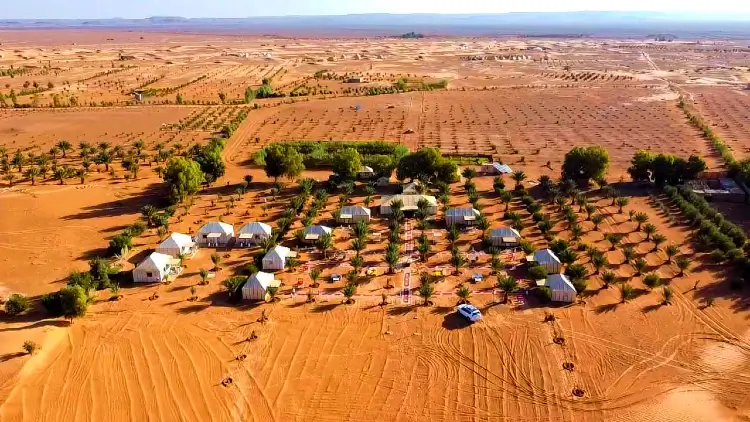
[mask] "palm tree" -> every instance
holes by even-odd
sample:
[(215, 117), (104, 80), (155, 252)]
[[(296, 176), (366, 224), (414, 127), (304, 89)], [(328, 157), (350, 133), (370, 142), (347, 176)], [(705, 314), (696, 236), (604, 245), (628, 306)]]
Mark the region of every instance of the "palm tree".
[(591, 217), (591, 220), (594, 224), (593, 230), (598, 230), (599, 226), (604, 220), (604, 216), (601, 214), (597, 213)]
[(8, 172), (2, 177), (7, 181), (8, 181), (9, 186), (13, 186), (13, 183), (16, 177), (12, 172)]
[(80, 183), (83, 184), (85, 183), (85, 179), (88, 173), (88, 171), (84, 168), (79, 168), (75, 170), (75, 175), (80, 179)]
[(83, 142), (79, 142), (78, 149), (79, 149), (79, 153), (81, 158), (84, 159), (88, 158), (92, 151), (92, 147), (91, 146), (88, 142), (82, 141)]
[(655, 252), (658, 251), (660, 245), (664, 243), (667, 240), (665, 236), (661, 234), (657, 233), (652, 236), (651, 240), (654, 245), (654, 247), (651, 252)]
[(648, 264), (647, 263), (643, 258), (637, 258), (632, 264), (636, 272), (635, 275), (637, 276), (642, 274), (646, 269)]
[(319, 268), (315, 267), (310, 270), (309, 275), (312, 281), (312, 287), (313, 287), (317, 288), (319, 285), (317, 281), (321, 274), (321, 270)]
[(679, 254), (680, 251), (678, 246), (677, 246), (673, 244), (672, 245), (668, 245), (665, 249), (665, 254), (666, 252), (667, 258), (666, 263), (671, 265), (672, 259), (672, 258)]
[(512, 228), (520, 233), (523, 231), (524, 227), (525, 227), (523, 222), (519, 219), (514, 219), (511, 224), (511, 226)]
[(331, 249), (333, 245), (333, 239), (331, 233), (326, 233), (320, 237), (317, 242), (318, 249), (320, 249), (323, 254), (323, 258), (327, 260), (327, 251)]
[(289, 269), (289, 272), (294, 272), (300, 262), (298, 258), (296, 257), (288, 257), (286, 260), (286, 265)]
[(623, 212), (623, 208), (629, 204), (629, 198), (625, 197), (618, 197), (615, 199), (615, 203), (618, 207), (618, 211), (621, 215)]
[(620, 287), (620, 293), (621, 303), (624, 303), (635, 297), (635, 291), (632, 286), (631, 286), (627, 283), (623, 283)]
[(617, 245), (621, 240), (622, 239), (621, 235), (613, 233), (609, 233), (604, 236), (604, 237), (611, 245), (610, 250), (612, 251), (616, 249)]
[(606, 257), (602, 253), (598, 253), (593, 255), (591, 259), (591, 263), (595, 270), (595, 274), (598, 274), (602, 268), (608, 265), (608, 261)]
[(423, 298), (423, 302), (424, 306), (428, 306), (430, 304), (430, 300), (433, 295), (435, 290), (433, 284), (429, 282), (422, 282), (420, 286), (418, 291), (420, 296)]
[(72, 146), (70, 142), (66, 140), (62, 140), (57, 143), (55, 147), (61, 152), (63, 158), (67, 157), (66, 156), (67, 151), (71, 150)]
[(220, 270), (221, 256), (217, 253), (213, 253), (210, 257), (212, 262), (214, 266), (213, 270), (216, 271)]
[(503, 303), (507, 303), (509, 293), (512, 293), (518, 289), (518, 283), (514, 277), (508, 275), (504, 275), (506, 276), (499, 277), (497, 282), (496, 287), (504, 291), (504, 298)]
[(580, 239), (584, 232), (581, 226), (577, 224), (576, 224), (571, 227), (570, 232), (571, 230), (571, 238), (576, 241)]
[(585, 207), (585, 211), (587, 215), (587, 220), (591, 220), (592, 215), (597, 209), (594, 205), (588, 204), (586, 204)]
[(616, 281), (616, 276), (614, 272), (610, 271), (606, 271), (602, 273), (602, 281), (604, 284), (605, 288), (608, 288), (610, 284)]
[(647, 222), (649, 218), (648, 215), (642, 212), (634, 213), (633, 220), (638, 223), (637, 226), (636, 231), (641, 231), (642, 225), (642, 224)]
[(199, 274), (201, 281), (200, 285), (204, 285), (208, 284), (208, 281), (209, 271), (203, 268), (199, 269)]
[(35, 166), (31, 166), (25, 171), (24, 176), (30, 179), (31, 181), (32, 186), (35, 185), (36, 179), (36, 178), (41, 176), (41, 172), (39, 168)]
[(511, 174), (511, 179), (515, 181), (516, 183), (515, 189), (518, 190), (522, 188), (522, 182), (527, 178), (526, 174), (522, 171), (516, 171)]
[(148, 204), (142, 207), (140, 211), (141, 215), (150, 227), (156, 226), (156, 217), (158, 213), (158, 209), (152, 205)]
[(364, 243), (367, 239), (370, 233), (370, 229), (368, 224), (365, 220), (359, 220), (353, 228), (354, 237)]
[(508, 211), (509, 207), (509, 205), (512, 201), (513, 197), (511, 192), (505, 191), (503, 191), (500, 196), (500, 198), (501, 202), (505, 204), (505, 211)]
[(356, 252), (356, 256), (359, 257), (360, 256), (360, 252), (365, 249), (366, 245), (360, 238), (354, 238), (351, 243), (351, 248)]
[(113, 157), (111, 153), (107, 150), (103, 150), (95, 157), (94, 162), (97, 164), (101, 165), (101, 164), (105, 165), (105, 170), (109, 172), (109, 167), (110, 165), (113, 161)]
[(471, 292), (468, 287), (464, 286), (461, 286), (457, 289), (456, 294), (459, 298), (459, 304), (464, 304), (469, 303), (469, 300), (471, 296)]
[(452, 266), (454, 266), (454, 274), (460, 274), (460, 269), (465, 265), (466, 261), (460, 251), (457, 247), (453, 247), (451, 253), (451, 259), (450, 261)]
[(643, 281), (644, 283), (649, 289), (650, 290), (656, 287), (661, 284), (661, 281), (658, 275), (654, 273), (651, 273), (645, 276), (644, 275)]
[(670, 305), (673, 295), (673, 290), (667, 286), (662, 287), (662, 304), (666, 305)]
[(546, 235), (552, 228), (553, 227), (552, 223), (548, 220), (541, 220), (537, 225), (537, 226), (542, 233), (542, 234)]
[[(421, 237), (421, 235), (416, 249), (419, 252), (421, 261), (426, 263), (427, 259), (427, 255), (429, 254), (431, 247), (429, 241), (423, 241)], [(426, 240), (426, 235), (425, 238)]]
[(628, 264), (629, 263), (636, 257), (636, 253), (634, 249), (630, 246), (626, 246), (622, 248), (622, 252), (624, 256), (625, 262), (624, 260), (624, 264)]
[(455, 224), (451, 224), (447, 229), (448, 233), (447, 237), (450, 242), (451, 246), (452, 247), (453, 247), (460, 237), (460, 232), (458, 228)]
[(18, 172), (21, 172), (22, 170), (23, 165), (26, 163), (26, 159), (20, 150), (17, 150), (11, 162), (11, 164), (18, 168)]
[(342, 289), (342, 293), (346, 298), (345, 304), (349, 304), (352, 303), (352, 298), (356, 293), (356, 285), (351, 283), (347, 283)]
[(685, 256), (681, 256), (677, 258), (675, 262), (679, 270), (678, 276), (683, 276), (686, 271), (688, 271), (691, 265), (691, 261)]
[(386, 248), (385, 258), (389, 268), (389, 273), (394, 274), (395, 267), (398, 262), (400, 257), (399, 252), (399, 245), (394, 243), (389, 243)]
[(60, 185), (64, 184), (64, 180), (69, 177), (70, 173), (70, 171), (68, 167), (64, 166), (56, 167), (53, 171), (53, 177), (54, 179), (59, 181)]
[[(642, 229), (642, 230), (646, 235), (645, 241), (649, 241), (651, 236), (656, 233), (657, 229), (655, 225), (648, 223), (650, 224), (645, 224)], [(640, 214), (646, 215), (642, 213), (638, 213), (637, 215), (636, 213), (636, 217)]]
[(504, 266), (504, 264), (497, 253), (493, 253), (493, 254), (491, 258), (490, 265), (493, 274), (497, 275)]
[(110, 147), (111, 146), (109, 142), (104, 141), (98, 143), (97, 147), (99, 150), (100, 151), (107, 151)]

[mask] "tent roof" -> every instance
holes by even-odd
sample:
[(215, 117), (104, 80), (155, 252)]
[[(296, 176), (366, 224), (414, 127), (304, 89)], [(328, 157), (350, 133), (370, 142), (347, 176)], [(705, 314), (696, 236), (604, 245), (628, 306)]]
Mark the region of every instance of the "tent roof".
[(286, 257), (291, 256), (290, 252), (292, 251), (288, 248), (283, 246), (278, 245), (273, 248), (264, 256), (263, 260), (270, 259), (274, 259), (278, 258), (282, 259), (286, 259)]
[(480, 216), (480, 212), (473, 208), (449, 208), (445, 213), (445, 217), (476, 217)]
[(559, 264), (561, 262), (557, 256), (549, 249), (544, 249), (534, 253), (534, 261), (538, 263), (545, 263), (554, 262)]
[(341, 212), (342, 216), (347, 214), (350, 215), (371, 215), (371, 211), (369, 208), (362, 206), (346, 206), (341, 208)]
[(494, 168), (499, 172), (501, 173), (508, 174), (512, 173), (512, 170), (508, 165), (495, 162), (490, 165)]
[(265, 289), (269, 286), (273, 285), (274, 278), (274, 274), (260, 271), (248, 277), (248, 278), (243, 288), (249, 288), (253, 286), (259, 286), (264, 289)]
[(367, 166), (362, 166), (362, 168), (360, 170), (361, 173), (372, 173), (373, 171), (373, 169), (371, 167)]
[(159, 248), (174, 248), (191, 247), (195, 245), (191, 236), (185, 234), (174, 232), (166, 239), (159, 245)]
[(310, 234), (314, 234), (320, 236), (331, 233), (332, 229), (326, 226), (320, 225), (313, 225), (308, 227), (303, 231), (306, 236)]
[(437, 206), (437, 201), (435, 197), (429, 195), (407, 194), (401, 194), (388, 197), (384, 197), (381, 203), (381, 206), (389, 206), (394, 202), (392, 201), (401, 200), (405, 206), (401, 209), (416, 209), (418, 204), (419, 200), (424, 198), (428, 202), (430, 206)]
[(260, 222), (252, 222), (247, 224), (240, 229), (238, 233), (241, 234), (263, 234), (270, 235), (272, 232), (272, 228), (267, 224)]
[(153, 252), (136, 267), (139, 269), (152, 269), (161, 270), (165, 268), (168, 264), (172, 264), (175, 260), (172, 256), (155, 252)]
[(233, 226), (225, 222), (213, 221), (214, 222), (209, 222), (205, 224), (200, 228), (198, 232), (202, 234), (211, 233), (222, 233), (228, 235), (234, 234), (234, 230)]
[(495, 238), (519, 238), (521, 237), (520, 233), (516, 230), (512, 228), (506, 227), (500, 227), (502, 228), (492, 229), (490, 233), (490, 237)]
[(553, 291), (567, 291), (576, 292), (576, 289), (568, 278), (568, 277), (563, 274), (551, 274), (546, 280), (545, 285)]

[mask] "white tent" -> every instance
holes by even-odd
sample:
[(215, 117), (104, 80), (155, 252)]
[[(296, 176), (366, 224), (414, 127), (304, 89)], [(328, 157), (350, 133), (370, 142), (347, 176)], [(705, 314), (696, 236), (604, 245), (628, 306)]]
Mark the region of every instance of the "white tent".
[(157, 247), (156, 252), (162, 254), (169, 255), (173, 257), (177, 257), (181, 254), (191, 257), (197, 252), (197, 246), (190, 235), (174, 232)]
[(420, 186), (422, 185), (420, 181), (416, 180), (409, 183), (402, 185), (402, 194), (420, 194)]
[(445, 213), (445, 221), (447, 226), (454, 224), (461, 226), (472, 225), (476, 224), (477, 219), (481, 216), (480, 212), (473, 208), (450, 208)]
[(178, 260), (169, 255), (153, 252), (134, 269), (132, 273), (134, 282), (139, 283), (163, 282), (171, 275), (178, 275), (182, 270)]
[(252, 245), (256, 245), (260, 243), (265, 239), (270, 237), (272, 233), (272, 228), (267, 224), (259, 222), (252, 222), (242, 227), (237, 234), (237, 242), (240, 247), (246, 247)]
[(512, 174), (512, 169), (507, 165), (494, 162), (495, 163), (490, 163), (482, 165), (481, 169), (481, 173), (486, 174)]
[(276, 246), (266, 254), (262, 260), (262, 266), (264, 270), (283, 270), (286, 265), (286, 258), (296, 256), (296, 253), (291, 251), (289, 248), (281, 246)]
[(516, 230), (512, 228), (506, 227), (503, 227), (491, 230), (490, 235), (490, 241), (493, 246), (506, 247), (511, 247), (516, 246), (520, 243), (521, 237), (520, 233)]
[(575, 288), (567, 276), (560, 274), (551, 274), (547, 279), (545, 284), (551, 291), (551, 300), (555, 302), (564, 302), (571, 303), (576, 300), (577, 292)]
[(548, 274), (560, 273), (561, 267), (561, 262), (557, 256), (551, 250), (547, 249), (543, 249), (534, 253), (533, 258), (529, 260), (535, 262), (540, 265), (546, 270)]
[(220, 247), (227, 246), (228, 244), (234, 236), (234, 229), (232, 225), (222, 222), (215, 221), (213, 222), (209, 222), (205, 224), (200, 228), (195, 237), (195, 241), (201, 246), (216, 247)]
[(360, 170), (359, 173), (359, 177), (363, 179), (368, 179), (374, 176), (374, 171), (371, 167), (367, 166), (363, 166)]
[(274, 274), (260, 271), (250, 276), (242, 288), (242, 297), (246, 300), (268, 300), (268, 287), (280, 287), (280, 281), (274, 279)]
[(419, 200), (424, 199), (428, 202), (427, 214), (437, 214), (437, 201), (434, 196), (424, 195), (419, 195), (401, 194), (388, 197), (384, 197), (380, 205), (380, 213), (383, 215), (388, 215), (392, 213), (391, 204), (399, 199), (403, 204), (402, 211), (417, 211)]
[(371, 210), (363, 206), (346, 206), (341, 208), (339, 216), (336, 222), (343, 224), (347, 224), (357, 222), (361, 220), (370, 221), (371, 217)]
[(326, 226), (318, 225), (313, 225), (304, 229), (304, 241), (308, 243), (314, 243), (318, 241), (323, 235), (332, 233), (332, 229)]

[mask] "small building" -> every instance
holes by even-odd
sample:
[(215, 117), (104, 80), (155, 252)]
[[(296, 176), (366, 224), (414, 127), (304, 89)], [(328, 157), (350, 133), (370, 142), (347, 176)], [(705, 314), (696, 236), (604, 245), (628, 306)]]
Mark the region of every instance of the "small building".
[[(354, 76), (356, 77), (351, 77), (345, 80), (345, 83), (366, 83), (367, 81), (364, 77), (360, 76)], [(356, 56), (354, 57), (358, 59), (360, 59), (356, 57)]]
[(363, 166), (360, 170), (357, 176), (361, 179), (369, 179), (375, 176), (374, 170), (371, 167), (367, 166)]
[(551, 300), (554, 302), (561, 302), (570, 303), (575, 302), (577, 296), (577, 292), (574, 286), (566, 275), (562, 274), (550, 274), (546, 280), (545, 285), (551, 290)]
[(266, 253), (262, 260), (262, 268), (265, 270), (283, 270), (286, 266), (286, 262), (287, 258), (297, 256), (296, 252), (291, 251), (289, 248), (277, 245)]
[(194, 256), (197, 251), (197, 246), (190, 235), (174, 232), (156, 248), (156, 252), (162, 254), (169, 255), (176, 258), (181, 255), (189, 257)]
[(481, 213), (477, 210), (473, 208), (451, 208), (445, 211), (445, 222), (448, 227), (454, 224), (458, 226), (468, 226), (476, 224), (477, 219), (481, 216)]
[(505, 227), (494, 229), (490, 230), (490, 242), (492, 246), (507, 248), (515, 247), (518, 246), (521, 240), (521, 236), (519, 232), (513, 228)]
[(421, 182), (417, 180), (416, 180), (409, 183), (402, 185), (402, 194), (420, 194), (424, 192), (424, 188)]
[(247, 224), (241, 228), (237, 234), (237, 243), (239, 247), (247, 247), (260, 244), (263, 240), (271, 237), (272, 233), (272, 227), (266, 224), (259, 222), (253, 222)]
[(389, 215), (392, 211), (391, 206), (394, 201), (401, 201), (403, 204), (402, 210), (412, 212), (419, 210), (417, 205), (422, 198), (428, 202), (427, 214), (433, 215), (437, 213), (437, 201), (434, 196), (424, 195), (401, 194), (383, 198), (380, 205), (380, 213), (383, 215)]
[(280, 285), (280, 280), (274, 280), (274, 274), (259, 271), (248, 278), (245, 284), (242, 288), (242, 296), (244, 300), (265, 301), (269, 300), (268, 287), (274, 287), (278, 288)]
[(544, 249), (534, 253), (533, 256), (526, 257), (528, 262), (534, 262), (542, 267), (546, 270), (548, 274), (560, 273), (561, 268), (562, 264), (560, 260), (552, 250), (548, 249)]
[(183, 269), (179, 264), (179, 260), (169, 255), (153, 252), (134, 269), (132, 273), (134, 283), (155, 283), (164, 282), (169, 277), (179, 275)]
[(508, 165), (502, 164), (495, 162), (489, 163), (481, 165), (480, 173), (487, 175), (506, 174), (512, 174), (512, 169)]
[(359, 221), (370, 221), (371, 217), (371, 211), (369, 208), (362, 206), (346, 206), (341, 208), (337, 221), (340, 224), (348, 224), (355, 223)]
[(215, 221), (206, 223), (199, 229), (195, 239), (196, 243), (201, 246), (212, 247), (226, 247), (234, 237), (234, 229), (232, 225), (224, 222)]
[(320, 225), (313, 225), (304, 229), (304, 243), (315, 243), (324, 235), (332, 233), (332, 229), (326, 226)]

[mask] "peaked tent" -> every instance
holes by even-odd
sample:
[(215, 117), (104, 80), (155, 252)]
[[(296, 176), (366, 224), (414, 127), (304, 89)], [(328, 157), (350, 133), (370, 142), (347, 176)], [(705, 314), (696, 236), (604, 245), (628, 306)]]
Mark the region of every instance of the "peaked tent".
[(159, 253), (169, 255), (173, 257), (177, 257), (181, 254), (189, 256), (193, 256), (197, 250), (197, 246), (190, 235), (174, 232), (156, 248), (156, 252)]
[(205, 223), (200, 229), (199, 229), (195, 238), (196, 243), (202, 246), (217, 247), (228, 245), (231, 240), (234, 236), (234, 230), (233, 226), (227, 223), (216, 221)]
[(552, 251), (548, 249), (544, 249), (536, 252), (531, 260), (542, 266), (546, 270), (548, 274), (560, 273), (561, 268), (562, 264), (558, 257)]
[(134, 282), (139, 283), (163, 282), (171, 275), (176, 275), (180, 273), (182, 269), (179, 265), (178, 260), (169, 255), (153, 252), (136, 267), (132, 273)]
[(557, 302), (562, 302), (571, 303), (576, 300), (577, 292), (570, 280), (563, 274), (551, 274), (547, 279), (545, 284), (551, 290), (551, 300)]
[(281, 281), (273, 279), (275, 274), (259, 271), (248, 278), (245, 284), (242, 288), (242, 297), (246, 300), (268, 300), (268, 287), (279, 287)]
[(267, 224), (259, 222), (252, 222), (242, 227), (237, 234), (237, 242), (240, 247), (246, 247), (252, 245), (256, 245), (260, 243), (265, 239), (270, 237), (272, 233), (272, 228)]

